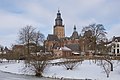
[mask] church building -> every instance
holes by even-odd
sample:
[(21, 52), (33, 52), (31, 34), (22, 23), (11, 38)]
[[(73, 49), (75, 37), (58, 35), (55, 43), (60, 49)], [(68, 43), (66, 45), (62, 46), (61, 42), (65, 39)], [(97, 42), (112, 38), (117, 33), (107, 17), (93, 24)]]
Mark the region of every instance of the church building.
[(80, 52), (80, 48), (79, 41), (80, 35), (79, 37), (77, 30), (76, 32), (76, 27), (74, 24), (73, 31), (73, 32), (71, 36), (69, 37), (65, 37), (65, 26), (63, 24), (63, 18), (62, 20), (60, 10), (58, 10), (56, 19), (55, 20), (55, 25), (53, 27), (53, 34), (48, 34), (47, 39), (47, 41), (46, 39), (44, 43), (45, 45), (45, 49), (47, 52), (51, 52), (56, 53), (57, 50), (58, 52), (61, 47), (66, 47), (70, 49), (72, 50), (70, 51)]

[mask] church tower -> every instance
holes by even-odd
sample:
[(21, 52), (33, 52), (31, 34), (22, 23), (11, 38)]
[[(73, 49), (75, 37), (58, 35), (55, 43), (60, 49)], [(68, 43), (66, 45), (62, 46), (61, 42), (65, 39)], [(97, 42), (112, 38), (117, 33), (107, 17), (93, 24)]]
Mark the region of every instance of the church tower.
[(58, 9), (57, 18), (55, 20), (54, 30), (53, 31), (55, 32), (53, 32), (55, 36), (56, 34), (59, 39), (61, 38), (64, 38), (65, 36), (64, 24), (63, 26), (62, 21), (62, 20), (60, 11)]
[(74, 24), (74, 32), (72, 34), (71, 38), (74, 39), (78, 39), (79, 38), (78, 33), (76, 30), (76, 26)]

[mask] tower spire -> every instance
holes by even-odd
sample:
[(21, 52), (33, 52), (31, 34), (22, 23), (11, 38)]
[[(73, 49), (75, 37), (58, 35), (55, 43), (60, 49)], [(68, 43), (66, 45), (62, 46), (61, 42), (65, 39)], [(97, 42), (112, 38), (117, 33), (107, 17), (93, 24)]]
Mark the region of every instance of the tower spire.
[(60, 8), (58, 6), (58, 13), (60, 13)]
[(76, 26), (75, 24), (73, 30), (74, 28), (74, 30), (71, 37), (73, 39), (78, 39), (78, 32), (76, 30)]
[(58, 9), (58, 13), (60, 13), (59, 7)]
[(55, 25), (58, 26), (62, 26), (62, 20), (60, 10), (58, 8), (57, 18), (55, 20)]
[(60, 10), (58, 8), (57, 16), (55, 20), (54, 30), (53, 34), (54, 32), (54, 35), (57, 35), (59, 39), (62, 38), (66, 37), (65, 36), (64, 25), (62, 24), (62, 20)]
[(76, 31), (76, 25), (74, 25), (74, 31)]

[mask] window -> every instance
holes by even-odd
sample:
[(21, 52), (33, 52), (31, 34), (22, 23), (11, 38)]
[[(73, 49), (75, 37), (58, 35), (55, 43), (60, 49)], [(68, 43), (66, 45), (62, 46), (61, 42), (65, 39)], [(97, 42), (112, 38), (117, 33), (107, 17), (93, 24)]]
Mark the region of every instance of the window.
[(115, 49), (113, 49), (113, 53), (115, 53)]
[(119, 53), (119, 49), (117, 49), (117, 53)]
[(116, 46), (114, 43), (113, 47), (115, 48)]
[(119, 44), (117, 44), (117, 47), (119, 47)]

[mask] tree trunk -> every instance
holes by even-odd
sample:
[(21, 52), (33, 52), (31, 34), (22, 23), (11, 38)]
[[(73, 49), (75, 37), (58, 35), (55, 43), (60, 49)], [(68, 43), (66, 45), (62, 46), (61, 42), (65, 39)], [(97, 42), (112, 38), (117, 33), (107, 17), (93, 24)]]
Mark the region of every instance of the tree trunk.
[(43, 77), (42, 73), (38, 71), (37, 70), (35, 76), (39, 77)]
[(112, 62), (108, 61), (110, 60), (105, 60), (109, 63), (110, 63), (111, 67), (111, 71), (113, 71), (113, 66)]

